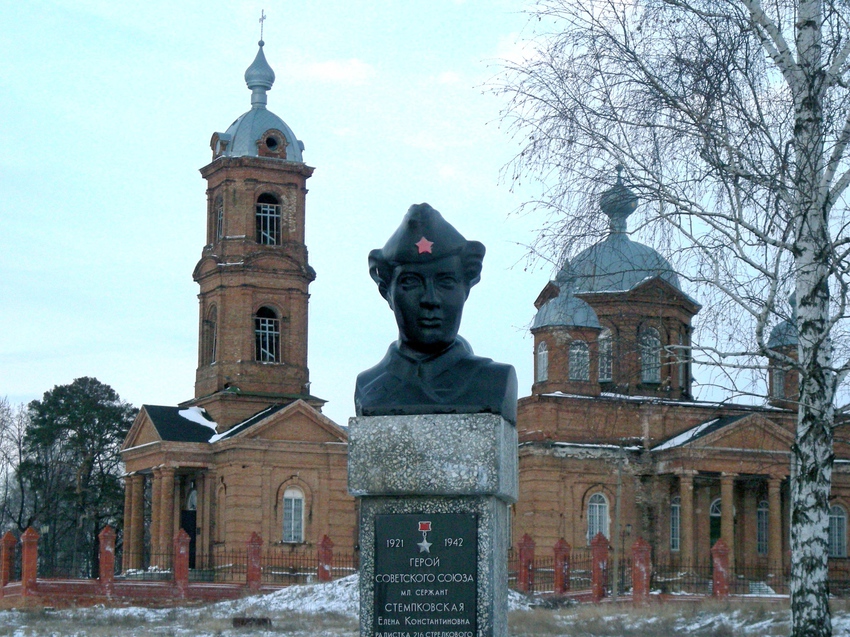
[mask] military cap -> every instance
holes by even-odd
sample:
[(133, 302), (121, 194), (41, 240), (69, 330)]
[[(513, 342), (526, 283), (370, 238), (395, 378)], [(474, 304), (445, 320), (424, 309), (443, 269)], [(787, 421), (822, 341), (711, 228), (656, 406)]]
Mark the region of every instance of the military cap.
[(484, 245), (476, 241), (468, 241), (432, 207), (428, 203), (414, 204), (409, 208), (399, 227), (381, 249), (372, 250), (369, 255), (369, 268), (371, 276), (381, 288), (382, 294), (394, 267), (403, 264), (425, 263), (456, 255), (461, 257), (468, 284), (470, 287), (480, 280), (480, 272), (485, 250)]

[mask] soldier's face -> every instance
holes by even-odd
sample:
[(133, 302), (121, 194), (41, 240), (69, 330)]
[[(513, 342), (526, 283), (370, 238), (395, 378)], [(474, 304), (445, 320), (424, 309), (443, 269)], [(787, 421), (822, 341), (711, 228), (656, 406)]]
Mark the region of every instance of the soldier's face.
[(422, 264), (408, 264), (397, 266), (394, 271), (387, 299), (394, 312), (399, 329), (400, 340), (409, 348), (426, 354), (437, 353), (453, 343), (459, 330), (463, 307), (469, 291), (463, 276), (462, 263), (459, 256), (453, 256)]

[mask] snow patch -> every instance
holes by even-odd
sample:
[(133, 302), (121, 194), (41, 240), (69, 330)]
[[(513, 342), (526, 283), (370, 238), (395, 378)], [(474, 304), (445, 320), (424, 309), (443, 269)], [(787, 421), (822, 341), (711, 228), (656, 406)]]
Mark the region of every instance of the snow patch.
[(217, 423), (208, 419), (205, 410), (199, 407), (188, 407), (187, 409), (179, 410), (178, 415), (197, 424), (211, 428), (214, 432), (217, 431)]

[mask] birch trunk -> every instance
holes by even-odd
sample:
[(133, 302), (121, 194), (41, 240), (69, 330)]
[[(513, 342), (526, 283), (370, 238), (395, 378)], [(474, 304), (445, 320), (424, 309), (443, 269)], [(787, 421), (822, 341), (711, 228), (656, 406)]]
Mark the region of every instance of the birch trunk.
[(795, 29), (798, 67), (792, 87), (795, 105), (796, 208), (798, 213), (795, 231), (796, 288), (798, 303), (798, 356), (801, 366), (797, 432), (792, 454), (791, 507), (791, 582), (792, 636), (797, 637), (826, 637), (832, 634), (828, 595), (828, 517), (833, 457), (834, 383), (830, 370), (832, 354), (829, 336), (830, 298), (828, 279), (829, 250), (828, 205), (822, 186), (824, 167), (824, 136), (823, 129), (824, 75), (821, 47), (822, 5), (820, 0), (801, 0)]

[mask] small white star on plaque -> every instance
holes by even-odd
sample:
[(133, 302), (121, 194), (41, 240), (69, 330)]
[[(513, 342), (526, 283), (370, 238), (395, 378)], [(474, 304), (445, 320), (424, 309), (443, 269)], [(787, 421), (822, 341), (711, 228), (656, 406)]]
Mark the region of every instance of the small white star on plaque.
[(423, 533), (423, 538), (422, 542), (418, 543), (419, 551), (421, 553), (425, 552), (430, 554), (430, 546), (433, 544), (429, 542), (428, 543), (427, 538), (425, 538)]

